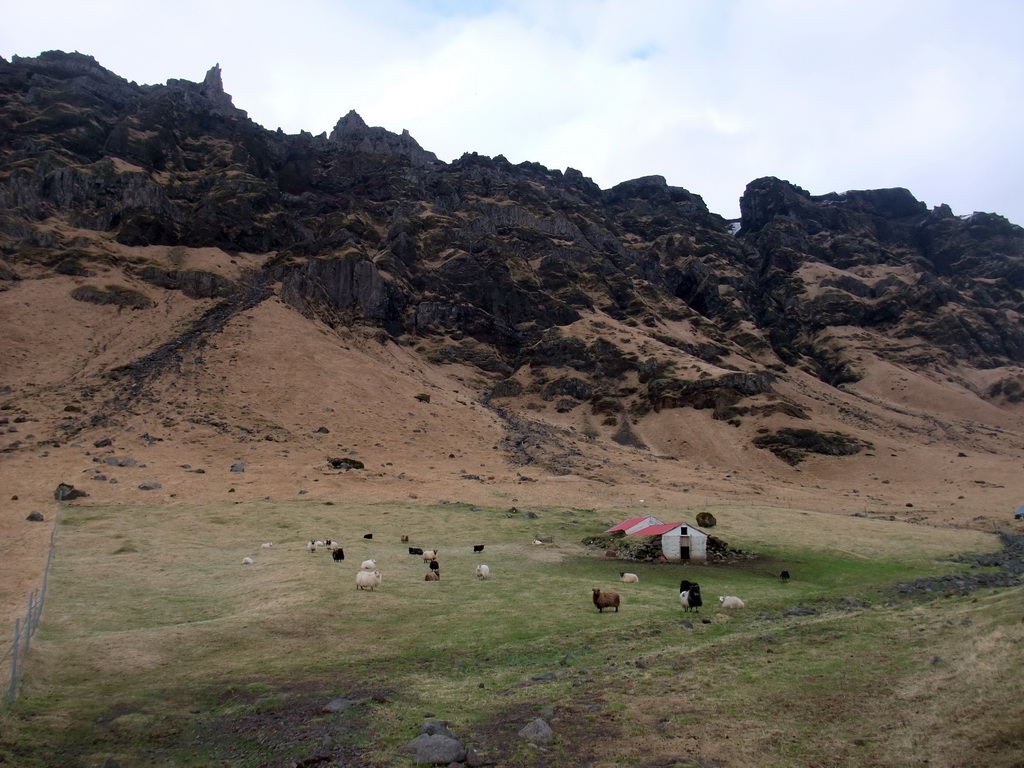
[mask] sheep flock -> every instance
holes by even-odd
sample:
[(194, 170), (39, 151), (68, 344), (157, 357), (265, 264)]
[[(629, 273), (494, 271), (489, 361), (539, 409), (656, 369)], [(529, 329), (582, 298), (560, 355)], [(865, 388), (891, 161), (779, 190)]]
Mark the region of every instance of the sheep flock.
[[(355, 575), (356, 590), (372, 592), (383, 585), (383, 575), (375, 556), (362, 561)], [(422, 581), (441, 582), (440, 552), (438, 548), (407, 547), (408, 554), (422, 559), (430, 567)], [(699, 584), (684, 579), (679, 584), (678, 599), (683, 612), (698, 612), (703, 603)], [(617, 614), (624, 601), (617, 592), (597, 587), (591, 590), (591, 600), (599, 613), (603, 613), (605, 608), (613, 609)], [(336, 563), (345, 560), (344, 550), (336, 539), (326, 537), (322, 539), (310, 539), (304, 547), (310, 554), (326, 549)], [(722, 610), (738, 610), (746, 607), (745, 601), (734, 595), (718, 596)], [(491, 578), (491, 566), (482, 563), (475, 566), (474, 573), (477, 579), (482, 581)], [(624, 584), (640, 584), (639, 575), (631, 572), (619, 571), (619, 581)], [(476, 544), (471, 547), (473, 554), (480, 554), (484, 549), (484, 545)], [(273, 542), (266, 542), (259, 545), (261, 549), (268, 550), (274, 546)], [(245, 565), (254, 565), (254, 557), (246, 557), (241, 561)], [(782, 571), (782, 581), (788, 581), (790, 577), (789, 571)], [(409, 535), (401, 535), (401, 542), (406, 545), (409, 541)], [(361, 537), (365, 540), (373, 540), (372, 533)], [(533, 539), (534, 544), (542, 544), (538, 539)]]

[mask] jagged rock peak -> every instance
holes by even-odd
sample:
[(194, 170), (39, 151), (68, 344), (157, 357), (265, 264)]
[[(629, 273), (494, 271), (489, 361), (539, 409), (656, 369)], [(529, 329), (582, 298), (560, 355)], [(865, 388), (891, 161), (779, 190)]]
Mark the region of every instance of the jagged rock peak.
[(346, 115), (340, 118), (330, 136), (331, 141), (339, 141), (346, 137), (365, 135), (369, 131), (369, 127), (361, 117), (355, 110), (350, 110)]
[(208, 71), (203, 82), (203, 88), (204, 94), (209, 96), (218, 93), (223, 94), (224, 92), (222, 77), (222, 71), (218, 62)]
[(407, 156), (413, 165), (430, 165), (439, 162), (436, 155), (423, 149), (407, 130), (403, 130), (401, 135), (393, 133), (381, 127), (369, 127), (356, 110), (351, 110), (340, 119), (329, 137), (329, 141), (344, 145), (350, 149), (371, 154)]
[(810, 192), (787, 181), (772, 177), (762, 177), (749, 182), (740, 200), (741, 224), (743, 231), (749, 233), (759, 231), (775, 216), (791, 216), (804, 203), (810, 201)]

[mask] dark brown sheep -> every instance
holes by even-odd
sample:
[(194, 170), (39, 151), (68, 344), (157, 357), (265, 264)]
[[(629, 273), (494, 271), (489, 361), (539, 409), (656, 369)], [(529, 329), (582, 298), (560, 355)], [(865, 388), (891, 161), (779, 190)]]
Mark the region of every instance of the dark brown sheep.
[(602, 614), (604, 608), (614, 608), (618, 613), (620, 602), (620, 597), (617, 593), (610, 591), (603, 591), (599, 588), (593, 588), (593, 603)]

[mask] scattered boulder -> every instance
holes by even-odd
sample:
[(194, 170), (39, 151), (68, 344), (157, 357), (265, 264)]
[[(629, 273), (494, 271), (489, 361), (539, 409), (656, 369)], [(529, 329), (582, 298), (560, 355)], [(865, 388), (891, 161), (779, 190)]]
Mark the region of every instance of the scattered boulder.
[(717, 520), (713, 514), (709, 512), (704, 511), (697, 513), (696, 518), (697, 525), (703, 528), (708, 528), (713, 527), (717, 524)]
[(333, 458), (329, 457), (327, 460), (330, 466), (335, 469), (364, 469), (365, 467), (364, 462), (349, 458)]
[(138, 488), (141, 490), (156, 490), (162, 487), (159, 482), (146, 482), (139, 485)]
[(236, 462), (231, 466), (230, 471), (234, 473), (241, 473), (245, 472), (246, 466), (244, 462)]
[(97, 448), (108, 447), (112, 445), (114, 441), (109, 437), (105, 437), (94, 441), (93, 445)]
[(467, 755), (466, 749), (460, 740), (443, 723), (428, 721), (422, 725), (420, 735), (406, 745), (406, 751), (413, 753), (413, 762), (417, 764), (440, 765), (463, 762)]
[(79, 498), (89, 497), (89, 493), (81, 490), (75, 489), (73, 485), (64, 483), (60, 483), (55, 490), (54, 497), (56, 501), (70, 501)]
[(539, 743), (547, 743), (553, 738), (553, 731), (548, 723), (541, 718), (537, 718), (518, 732), (519, 736), (532, 742)]
[(41, 522), (45, 520), (44, 516), (40, 512), (33, 510), (27, 515), (26, 520), (34, 522)]

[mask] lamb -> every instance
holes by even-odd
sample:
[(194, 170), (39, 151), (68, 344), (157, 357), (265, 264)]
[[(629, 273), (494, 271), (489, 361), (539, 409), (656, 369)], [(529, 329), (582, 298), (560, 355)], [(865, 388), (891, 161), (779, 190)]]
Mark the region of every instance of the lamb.
[(367, 590), (372, 591), (382, 583), (382, 573), (378, 570), (373, 571), (361, 570), (356, 575), (356, 586), (358, 590)]
[(425, 574), (424, 581), (440, 581), (440, 576), (439, 571), (433, 570)]
[(720, 596), (719, 599), (724, 609), (741, 609), (745, 607), (745, 602), (736, 596)]
[(639, 579), (637, 574), (624, 572), (620, 572), (620, 581), (624, 583), (638, 583)]
[(343, 548), (339, 547), (332, 552), (332, 558), (336, 561), (343, 561), (345, 558)]
[(490, 572), (489, 566), (485, 564), (481, 564), (476, 567), (476, 575), (478, 578), (486, 580), (489, 576)]
[(423, 562), (427, 562), (431, 560), (435, 560), (438, 554), (439, 550), (430, 549), (422, 551)]
[(680, 602), (684, 610), (688, 612), (693, 611), (699, 612), (699, 608), (702, 604), (702, 599), (699, 584), (683, 580), (680, 584)]
[(401, 535), (401, 539), (400, 539), (402, 543), (408, 543), (409, 541), (409, 536), (407, 535)]
[(476, 553), (482, 552), (484, 549), (485, 545), (479, 544), (481, 545), (474, 545), (472, 550)]
[(362, 570), (374, 571), (377, 565), (375, 559), (369, 559), (362, 562), (361, 567)]
[(603, 591), (599, 588), (593, 588), (593, 602), (601, 614), (605, 607), (612, 608), (613, 606), (618, 613), (620, 602), (620, 597), (617, 593), (610, 591)]
[(242, 564), (247, 565), (255, 564), (253, 558), (249, 557), (246, 557), (242, 560)]

